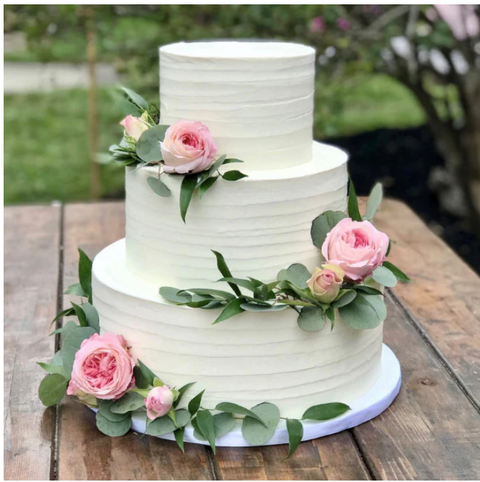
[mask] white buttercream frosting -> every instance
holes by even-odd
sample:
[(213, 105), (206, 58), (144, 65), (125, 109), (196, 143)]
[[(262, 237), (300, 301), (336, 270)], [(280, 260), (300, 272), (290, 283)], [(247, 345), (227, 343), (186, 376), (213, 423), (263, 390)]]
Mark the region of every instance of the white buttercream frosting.
[(200, 121), (208, 126), (218, 146), (218, 153), (244, 160), (249, 170), (258, 169), (278, 169), (307, 162), (312, 158), (312, 137), (314, 90), (314, 49), (303, 45), (280, 42), (203, 42), (171, 44), (160, 48), (160, 101), (161, 123), (168, 125), (182, 119)]
[(321, 332), (308, 333), (299, 329), (296, 322), (297, 314), (291, 309), (273, 313), (245, 313), (217, 325), (211, 325), (218, 314), (218, 310), (205, 310), (174, 306), (164, 302), (158, 294), (158, 286), (132, 275), (125, 264), (125, 240), (120, 240), (103, 250), (95, 259), (93, 267), (93, 302), (100, 315), (101, 330), (123, 334), (132, 346), (133, 354), (149, 366), (169, 385), (177, 387), (196, 380), (196, 385), (185, 398), (185, 402), (201, 390), (206, 389), (202, 404), (211, 409), (219, 402), (228, 401), (250, 407), (266, 400), (277, 404), (283, 417), (301, 417), (305, 409), (315, 404), (335, 401), (349, 403), (367, 392), (379, 376), (382, 345), (382, 325), (372, 330), (355, 330), (346, 325), (338, 316), (333, 331), (328, 324)]
[(320, 263), (319, 252), (312, 243), (310, 233), (311, 223), (316, 216), (328, 210), (345, 210), (347, 186), (346, 153), (326, 144), (315, 143), (313, 160), (301, 166), (269, 171), (253, 171), (248, 178), (233, 183), (221, 179), (200, 199), (195, 194), (188, 211), (186, 225), (181, 219), (179, 209), (179, 193), (182, 176), (163, 174), (162, 179), (172, 191), (170, 198), (160, 197), (151, 190), (147, 183), (148, 176), (157, 176), (158, 169), (154, 167), (140, 169), (126, 168), (126, 225), (127, 263), (132, 272), (141, 278), (161, 286), (172, 286), (180, 288), (212, 287), (221, 276), (217, 269), (212, 249), (222, 253), (234, 275), (243, 278), (250, 276), (267, 282), (275, 279), (279, 271), (294, 263), (303, 263), (311, 270)]

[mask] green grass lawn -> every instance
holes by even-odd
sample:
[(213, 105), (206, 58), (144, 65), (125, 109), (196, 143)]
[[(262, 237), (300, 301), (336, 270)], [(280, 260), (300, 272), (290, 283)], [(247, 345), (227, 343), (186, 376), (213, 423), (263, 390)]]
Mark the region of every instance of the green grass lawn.
[[(65, 202), (89, 200), (89, 166), (87, 124), (87, 103), (86, 92), (82, 90), (71, 90), (41, 94), (5, 96), (4, 111), (5, 141), (5, 185), (4, 196), (5, 204), (32, 203), (43, 203), (58, 200)], [(361, 76), (332, 86), (316, 85), (315, 135), (317, 139), (353, 134), (382, 127), (409, 127), (419, 125), (425, 121), (423, 113), (407, 89), (385, 76)], [(124, 107), (110, 89), (102, 89), (99, 93), (99, 151), (106, 151), (110, 144), (118, 142), (122, 132), (118, 123), (126, 113)], [(102, 197), (121, 197), (123, 193), (123, 169), (112, 165), (102, 166)]]

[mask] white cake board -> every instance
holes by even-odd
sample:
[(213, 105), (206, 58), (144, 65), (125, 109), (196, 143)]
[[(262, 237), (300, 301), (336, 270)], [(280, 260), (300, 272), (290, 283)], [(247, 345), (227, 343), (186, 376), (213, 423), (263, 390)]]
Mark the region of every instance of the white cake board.
[[(357, 426), (374, 418), (387, 409), (399, 393), (401, 384), (401, 374), (400, 363), (391, 349), (383, 343), (381, 366), (381, 372), (379, 378), (372, 388), (364, 395), (358, 399), (349, 403), (351, 410), (337, 418), (323, 422), (303, 421), (304, 431), (303, 441), (314, 439), (340, 432)], [(216, 447), (246, 447), (250, 446), (241, 435), (241, 419), (231, 431), (222, 437), (216, 440)], [(265, 445), (288, 444), (288, 437), (285, 420), (280, 420), (275, 434)], [(132, 418), (132, 429), (137, 432), (144, 433), (146, 428), (145, 414), (134, 414)], [(193, 427), (189, 424), (185, 429), (184, 442), (208, 445), (208, 442), (196, 439), (193, 434)], [(175, 441), (173, 434), (166, 434), (158, 438)]]

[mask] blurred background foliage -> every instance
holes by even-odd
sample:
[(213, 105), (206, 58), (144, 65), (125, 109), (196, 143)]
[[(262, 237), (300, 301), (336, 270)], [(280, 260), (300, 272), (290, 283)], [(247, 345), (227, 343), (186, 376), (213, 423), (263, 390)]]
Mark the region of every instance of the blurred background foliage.
[[(6, 5), (4, 19), (5, 33), (21, 33), (26, 40), (25, 48), (5, 53), (5, 61), (14, 64), (37, 62), (84, 64), (87, 60), (88, 31), (94, 29), (97, 62), (112, 64), (123, 84), (137, 91), (150, 101), (158, 104), (158, 46), (173, 42), (206, 39), (270, 39), (294, 41), (314, 46), (317, 51), (314, 135), (316, 139), (335, 143), (351, 152), (350, 171), (362, 195), (377, 180), (384, 181), (388, 194), (404, 199), (440, 234), (480, 270), (480, 245), (473, 232), (480, 233), (480, 114), (480, 49), (477, 6), (470, 11), (468, 33), (453, 22), (456, 11), (444, 12), (427, 5), (352, 5), (95, 5), (90, 23), (84, 5)], [(5, 204), (59, 201), (66, 202), (91, 200), (89, 165), (92, 156), (88, 118), (88, 91), (84, 89), (54, 90), (48, 92), (5, 94)], [(123, 100), (112, 86), (101, 86), (97, 93), (98, 151), (106, 151), (109, 145), (117, 142), (122, 131), (118, 123), (125, 114)], [(100, 168), (100, 198), (123, 197), (123, 171), (113, 166), (103, 164)]]

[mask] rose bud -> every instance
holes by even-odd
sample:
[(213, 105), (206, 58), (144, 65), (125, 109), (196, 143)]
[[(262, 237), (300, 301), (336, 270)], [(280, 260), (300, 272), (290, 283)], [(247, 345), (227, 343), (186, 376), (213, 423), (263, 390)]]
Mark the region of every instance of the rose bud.
[(387, 235), (379, 231), (368, 221), (354, 221), (349, 218), (344, 218), (328, 233), (322, 247), (322, 253), (327, 263), (334, 264), (342, 268), (347, 279), (354, 282), (359, 282), (370, 276), (375, 269), (382, 264), (385, 259), (389, 243), (389, 239)]
[(131, 115), (126, 116), (123, 120), (119, 123), (124, 127), (126, 135), (138, 141), (143, 132), (149, 129), (149, 125), (140, 117), (135, 117)]
[(127, 390), (134, 385), (133, 371), (135, 362), (129, 352), (129, 348), (123, 336), (110, 333), (106, 333), (102, 335), (96, 334), (83, 341), (80, 348), (76, 353), (67, 394), (78, 396), (82, 398), (86, 395), (91, 395), (98, 399), (113, 400), (121, 398)]
[(317, 267), (315, 268), (311, 278), (306, 282), (313, 296), (319, 301), (327, 304), (332, 302), (337, 296), (341, 288), (345, 274), (343, 270), (337, 266), (332, 264), (327, 264), (322, 266), (323, 270)]
[(162, 386), (151, 389), (145, 401), (145, 405), (147, 410), (147, 416), (150, 420), (154, 420), (159, 417), (166, 415), (172, 407), (173, 402), (175, 397), (171, 389), (168, 386), (164, 385)]
[(164, 164), (164, 172), (171, 173), (185, 174), (192, 173), (198, 173), (208, 169), (214, 160), (215, 155), (217, 151), (217, 147), (209, 130), (208, 127), (199, 122), (180, 120), (171, 125), (166, 131), (164, 141), (160, 143)]

